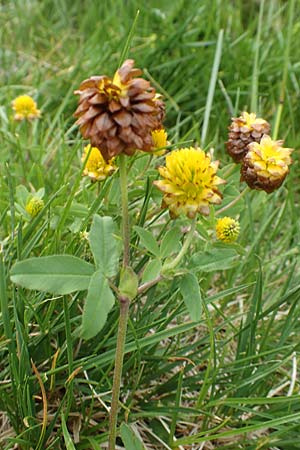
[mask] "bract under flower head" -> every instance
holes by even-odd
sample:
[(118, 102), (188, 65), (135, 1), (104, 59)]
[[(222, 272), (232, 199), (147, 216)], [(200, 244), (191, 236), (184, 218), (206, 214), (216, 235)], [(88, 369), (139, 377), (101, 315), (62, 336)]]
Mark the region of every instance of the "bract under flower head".
[(22, 95), (15, 98), (12, 102), (12, 107), (15, 112), (15, 114), (14, 119), (18, 121), (25, 119), (31, 120), (37, 118), (41, 117), (41, 113), (40, 111), (37, 107), (36, 103), (33, 99), (33, 98), (27, 95)]
[(240, 227), (239, 222), (230, 217), (225, 217), (218, 219), (216, 225), (216, 231), (217, 239), (218, 239), (226, 243), (231, 243), (235, 241), (238, 237), (240, 231)]
[(82, 162), (84, 162), (88, 154), (89, 154), (83, 173), (83, 175), (88, 176), (93, 181), (101, 181), (105, 180), (108, 176), (112, 175), (116, 168), (113, 163), (113, 159), (107, 162), (106, 162), (98, 148), (94, 147), (91, 148), (90, 144), (84, 148), (84, 151), (82, 157)]
[(173, 151), (166, 156), (166, 166), (158, 169), (163, 179), (153, 182), (164, 194), (162, 207), (169, 208), (171, 217), (175, 217), (184, 214), (193, 219), (197, 213), (205, 215), (209, 215), (209, 208), (211, 204), (221, 204), (222, 196), (217, 187), (217, 186), (226, 182), (216, 175), (218, 167), (218, 161), (212, 162), (210, 156), (200, 149), (192, 148), (185, 148)]
[(283, 147), (283, 141), (273, 141), (270, 136), (264, 135), (259, 143), (255, 142), (249, 144), (247, 153), (243, 161), (241, 172), (241, 177), (242, 181), (246, 181), (250, 188), (254, 189), (263, 190), (269, 193), (280, 187), (289, 171), (288, 167), (291, 163), (290, 155), (293, 149)]
[(80, 94), (79, 105), (74, 115), (78, 119), (76, 123), (80, 128), (83, 137), (90, 140), (92, 145), (99, 148), (105, 160), (107, 161), (121, 153), (131, 155), (138, 149), (143, 151), (150, 152), (153, 145), (151, 132), (162, 127), (162, 121), (164, 113), (164, 106), (162, 101), (156, 94), (155, 90), (148, 81), (136, 77), (142, 74), (142, 70), (134, 68), (134, 61), (130, 59), (125, 61), (112, 78), (105, 76), (94, 76), (82, 82), (79, 89), (74, 94)]

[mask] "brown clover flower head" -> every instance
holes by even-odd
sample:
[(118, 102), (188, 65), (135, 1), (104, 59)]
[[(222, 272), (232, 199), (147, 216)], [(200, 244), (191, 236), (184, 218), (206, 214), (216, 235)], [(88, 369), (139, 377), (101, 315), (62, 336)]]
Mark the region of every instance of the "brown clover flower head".
[(283, 141), (273, 141), (270, 136), (264, 135), (259, 143), (255, 142), (249, 144), (247, 153), (243, 161), (241, 169), (241, 181), (245, 181), (251, 189), (263, 190), (270, 193), (280, 187), (285, 179), (289, 171), (288, 167), (292, 161), (290, 155), (293, 149), (283, 147)]
[(243, 159), (248, 150), (248, 145), (252, 142), (260, 142), (260, 140), (264, 134), (268, 134), (270, 130), (270, 125), (267, 121), (262, 118), (258, 118), (255, 113), (249, 113), (244, 111), (241, 116), (236, 118), (232, 118), (232, 122), (228, 129), (229, 129), (228, 140), (226, 143), (227, 150), (229, 154), (236, 163), (240, 163)]
[(78, 118), (76, 123), (85, 139), (90, 139), (91, 145), (100, 149), (103, 157), (107, 161), (121, 153), (131, 155), (137, 150), (151, 152), (153, 145), (151, 131), (162, 128), (162, 121), (164, 114), (164, 104), (154, 89), (146, 79), (136, 77), (142, 74), (141, 70), (134, 67), (134, 60), (128, 58), (116, 72), (113, 78), (106, 76), (93, 76), (81, 83), (79, 89), (74, 93), (80, 95), (79, 104), (74, 116)]

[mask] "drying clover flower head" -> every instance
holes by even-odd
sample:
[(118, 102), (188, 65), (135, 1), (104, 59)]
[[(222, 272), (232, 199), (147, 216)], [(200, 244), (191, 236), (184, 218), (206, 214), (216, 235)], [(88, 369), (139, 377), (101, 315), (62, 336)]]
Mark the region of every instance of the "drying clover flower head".
[(94, 147), (91, 148), (90, 144), (85, 147), (81, 160), (84, 162), (88, 154), (89, 154), (84, 170), (83, 175), (90, 177), (93, 182), (97, 181), (101, 181), (105, 180), (108, 176), (112, 175), (117, 168), (113, 165), (113, 159), (107, 162), (106, 162), (98, 148)]
[(158, 167), (159, 173), (164, 179), (153, 182), (164, 194), (162, 208), (169, 208), (171, 218), (184, 214), (193, 219), (197, 213), (205, 215), (209, 215), (209, 208), (211, 204), (217, 204), (221, 203), (222, 195), (218, 190), (217, 186), (226, 182), (220, 178), (216, 174), (218, 167), (218, 161), (212, 162), (210, 156), (200, 149), (192, 148), (185, 148), (173, 151), (166, 156), (166, 167)]
[(161, 123), (164, 115), (164, 104), (146, 79), (136, 77), (142, 74), (142, 70), (134, 68), (134, 61), (129, 59), (117, 70), (113, 78), (106, 76), (94, 76), (82, 82), (75, 94), (80, 94), (79, 105), (74, 115), (78, 119), (76, 123), (85, 139), (90, 139), (91, 145), (101, 149), (102, 157), (107, 161), (121, 153), (132, 155), (137, 149), (148, 152), (152, 150), (153, 145), (151, 132), (162, 127)]
[(270, 124), (262, 118), (257, 118), (255, 113), (243, 112), (241, 116), (237, 118), (232, 118), (232, 122), (228, 129), (229, 129), (228, 141), (226, 143), (227, 150), (229, 154), (236, 163), (241, 162), (247, 152), (247, 145), (254, 141), (258, 143), (264, 134), (268, 134), (270, 130)]
[(38, 197), (31, 197), (27, 202), (25, 208), (25, 209), (30, 216), (33, 217), (37, 216), (38, 213), (43, 209), (44, 205), (44, 201)]
[(167, 132), (163, 128), (156, 130), (152, 131), (151, 136), (152, 134), (153, 147), (152, 151), (155, 156), (160, 156), (165, 155), (166, 151), (165, 147), (169, 145), (171, 145), (170, 144), (167, 139)]
[(240, 227), (239, 222), (230, 217), (224, 217), (222, 218), (217, 220), (216, 227), (216, 231), (217, 239), (218, 239), (226, 243), (231, 243), (235, 241), (238, 237), (240, 231)]
[(283, 141), (274, 141), (268, 135), (264, 135), (259, 143), (255, 142), (249, 144), (249, 150), (244, 158), (241, 170), (241, 181), (245, 181), (251, 189), (263, 190), (269, 193), (280, 187), (289, 171), (288, 167), (291, 163), (290, 155), (293, 150), (294, 149), (282, 147)]
[(18, 121), (25, 119), (31, 120), (37, 118), (41, 117), (41, 113), (40, 111), (37, 107), (36, 103), (33, 99), (33, 98), (27, 95), (22, 95), (15, 98), (12, 102), (12, 107), (15, 112), (15, 114), (14, 119)]

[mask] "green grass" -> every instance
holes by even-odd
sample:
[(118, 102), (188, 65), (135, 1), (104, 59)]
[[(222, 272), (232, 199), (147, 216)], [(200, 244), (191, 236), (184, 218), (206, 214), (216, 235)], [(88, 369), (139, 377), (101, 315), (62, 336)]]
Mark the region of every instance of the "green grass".
[[(106, 442), (119, 308), (113, 309), (103, 330), (93, 340), (83, 341), (80, 337), (81, 317), (85, 293), (55, 297), (15, 287), (9, 280), (10, 267), (17, 261), (33, 256), (68, 253), (90, 261), (92, 257), (83, 232), (89, 229), (93, 214), (111, 215), (119, 226), (121, 218), (117, 175), (108, 179), (99, 190), (81, 175), (81, 156), (83, 145), (72, 116), (78, 100), (72, 93), (83, 79), (96, 74), (112, 74), (117, 67), (138, 8), (139, 14), (128, 54), (158, 89), (163, 88), (167, 111), (165, 123), (171, 143), (201, 144), (205, 149), (213, 148), (226, 180), (223, 206), (239, 194), (239, 170), (229, 160), (224, 144), (231, 115), (257, 105), (257, 111), (278, 128), (278, 138), (285, 139), (285, 146), (295, 148), (291, 170), (283, 187), (274, 193), (250, 192), (228, 211), (231, 215), (240, 214), (241, 235), (235, 248), (239, 255), (238, 264), (225, 270), (217, 259), (209, 272), (200, 268), (197, 254), (209, 245), (202, 239), (194, 242), (187, 265), (195, 270), (200, 283), (204, 306), (201, 322), (195, 324), (190, 321), (179, 291), (179, 279), (168, 280), (151, 289), (131, 305), (129, 328), (126, 342), (119, 424), (125, 420), (149, 449), (299, 449), (300, 421), (299, 384), (296, 373), (299, 360), (299, 300), (300, 296), (299, 243), (300, 239), (299, 208), (300, 85), (300, 11), (298, 2), (284, 1), (155, 0), (147, 1), (11, 0), (0, 5), (0, 137), (0, 234), (1, 244), (0, 288), (1, 302), (0, 329), (0, 449), (99, 449)], [(157, 177), (154, 160), (147, 171), (148, 155), (143, 154), (131, 163), (129, 197), (132, 224), (146, 227), (157, 236), (173, 226), (166, 214), (156, 217), (161, 197), (152, 187), (152, 180)], [(19, 214), (17, 188), (20, 184), (30, 191), (45, 188), (45, 208), (33, 221)], [(23, 92), (35, 96), (43, 118), (31, 124), (14, 122), (11, 101)], [(138, 272), (150, 257), (134, 233), (132, 251), (138, 262), (134, 268)], [(210, 217), (198, 224), (198, 232), (205, 239), (214, 240), (208, 229), (214, 218)], [(43, 427), (42, 382), (47, 398), (47, 416)], [(41, 376), (40, 384), (33, 369), (32, 360)], [(185, 228), (188, 220), (180, 219), (178, 223)]]

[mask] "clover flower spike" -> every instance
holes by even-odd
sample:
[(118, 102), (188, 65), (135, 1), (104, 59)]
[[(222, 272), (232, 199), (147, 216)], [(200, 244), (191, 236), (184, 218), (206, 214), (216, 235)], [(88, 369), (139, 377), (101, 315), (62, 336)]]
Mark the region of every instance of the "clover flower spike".
[(39, 212), (43, 209), (44, 205), (44, 201), (38, 197), (31, 197), (27, 202), (25, 208), (25, 209), (30, 216), (33, 217), (37, 216)]
[(270, 124), (265, 120), (261, 118), (256, 117), (256, 114), (253, 113), (243, 112), (241, 116), (237, 118), (233, 118), (229, 129), (228, 142), (226, 142), (227, 151), (234, 161), (238, 163), (242, 161), (248, 149), (248, 144), (254, 141), (259, 142), (263, 135), (264, 134), (268, 134), (270, 130)]
[(79, 94), (79, 105), (73, 116), (78, 117), (77, 123), (84, 138), (90, 140), (92, 146), (99, 148), (106, 162), (121, 153), (132, 155), (137, 149), (151, 153), (153, 145), (151, 132), (162, 127), (162, 121), (164, 114), (164, 104), (154, 89), (146, 79), (136, 77), (142, 74), (141, 70), (134, 67), (134, 60), (129, 59), (125, 61), (112, 78), (105, 75), (92, 77), (82, 82), (74, 94)]
[(231, 243), (235, 241), (238, 237), (240, 231), (240, 227), (239, 222), (230, 217), (225, 217), (218, 219), (216, 225), (216, 233), (217, 239), (222, 241), (226, 243)]
[(166, 151), (165, 147), (169, 145), (171, 145), (170, 144), (167, 139), (167, 132), (162, 127), (161, 129), (155, 130), (151, 132), (153, 143), (153, 154), (156, 156), (160, 156), (165, 155)]
[(163, 208), (168, 208), (172, 219), (182, 214), (192, 219), (198, 213), (208, 216), (211, 204), (221, 204), (222, 196), (217, 187), (217, 186), (226, 182), (216, 175), (218, 167), (218, 161), (212, 162), (210, 156), (200, 149), (192, 148), (184, 148), (173, 151), (166, 156), (166, 166), (157, 168), (163, 180), (154, 181), (154, 183), (164, 194), (162, 205)]
[(84, 176), (88, 176), (93, 182), (97, 181), (101, 181), (105, 180), (108, 176), (112, 175), (116, 169), (113, 163), (113, 159), (107, 162), (106, 162), (101, 153), (99, 149), (88, 144), (85, 148), (81, 159), (83, 163), (89, 153), (83, 173)]
[(15, 112), (15, 114), (14, 119), (18, 121), (24, 120), (25, 119), (30, 120), (38, 118), (42, 115), (40, 111), (37, 107), (36, 103), (33, 99), (33, 98), (27, 95), (21, 95), (14, 99), (12, 103), (12, 107)]
[(292, 163), (290, 156), (293, 149), (283, 147), (283, 141), (273, 141), (270, 136), (264, 135), (259, 143), (255, 142), (249, 144), (247, 153), (243, 161), (241, 169), (241, 181), (245, 181), (251, 189), (263, 190), (269, 193), (280, 187), (289, 171), (288, 166)]

